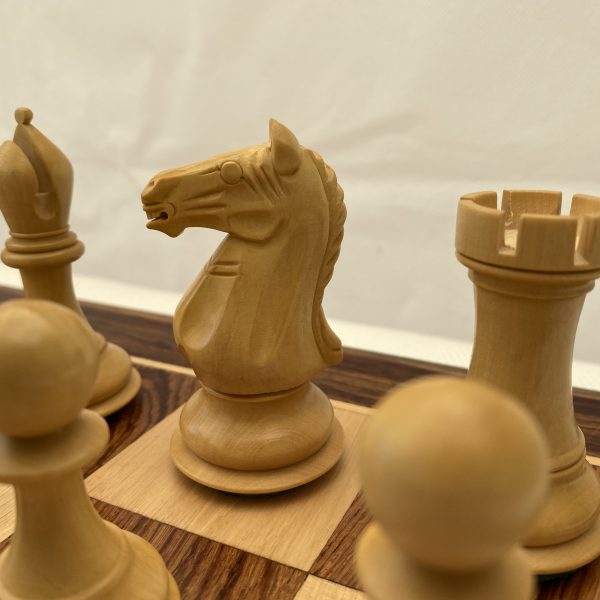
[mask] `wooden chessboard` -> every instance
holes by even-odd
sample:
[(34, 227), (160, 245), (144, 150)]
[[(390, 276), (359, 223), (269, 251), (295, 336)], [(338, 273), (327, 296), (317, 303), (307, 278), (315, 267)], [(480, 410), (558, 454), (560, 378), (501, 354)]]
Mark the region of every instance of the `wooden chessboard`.
[[(144, 380), (136, 400), (108, 419), (113, 437), (103, 457), (87, 471), (87, 487), (102, 517), (145, 538), (160, 551), (178, 584), (184, 600), (239, 599), (355, 600), (365, 596), (360, 592), (353, 565), (355, 541), (370, 520), (361, 498), (354, 457), (357, 435), (379, 397), (397, 383), (431, 373), (461, 373), (441, 366), (348, 349), (341, 364), (325, 370), (315, 382), (334, 400), (335, 410), (345, 430), (348, 448), (341, 463), (328, 475), (302, 488), (269, 496), (244, 497), (209, 490), (184, 478), (171, 464), (168, 449), (171, 433), (176, 426), (180, 407), (197, 387), (196, 379), (173, 344), (170, 318), (91, 304), (82, 305), (94, 328), (129, 351)], [(570, 576), (541, 584), (538, 600), (600, 600), (600, 560)], [(590, 461), (600, 466), (600, 394), (577, 390), (575, 401), (577, 417), (587, 439)], [(8, 544), (13, 525), (12, 488), (0, 484), (0, 551)], [(0, 288), (0, 301), (20, 295), (14, 291)]]

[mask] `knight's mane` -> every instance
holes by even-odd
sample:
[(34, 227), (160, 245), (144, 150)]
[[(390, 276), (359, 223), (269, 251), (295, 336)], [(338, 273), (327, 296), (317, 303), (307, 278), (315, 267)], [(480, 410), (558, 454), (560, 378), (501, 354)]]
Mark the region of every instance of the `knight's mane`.
[(312, 320), (313, 333), (322, 356), (327, 364), (334, 364), (340, 362), (342, 358), (342, 350), (340, 340), (329, 326), (326, 320), (322, 307), (324, 291), (333, 274), (335, 264), (339, 255), (343, 237), (346, 214), (343, 189), (337, 183), (336, 174), (330, 166), (326, 164), (320, 155), (313, 150), (308, 151), (316, 166), (321, 179), (328, 203), (329, 213), (329, 228), (327, 244), (319, 274), (313, 303)]

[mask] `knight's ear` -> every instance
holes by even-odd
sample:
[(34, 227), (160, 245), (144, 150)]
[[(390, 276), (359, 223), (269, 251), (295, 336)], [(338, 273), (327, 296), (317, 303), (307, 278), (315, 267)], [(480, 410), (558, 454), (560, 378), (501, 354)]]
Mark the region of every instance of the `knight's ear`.
[(293, 133), (283, 125), (274, 119), (270, 119), (269, 125), (271, 153), (274, 167), (277, 172), (283, 175), (292, 175), (298, 168), (301, 161), (301, 155), (302, 149), (297, 139)]

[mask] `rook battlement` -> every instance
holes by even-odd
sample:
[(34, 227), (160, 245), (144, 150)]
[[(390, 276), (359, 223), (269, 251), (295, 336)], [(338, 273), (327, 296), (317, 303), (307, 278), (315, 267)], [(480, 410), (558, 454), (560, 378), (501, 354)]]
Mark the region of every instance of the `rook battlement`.
[(517, 269), (556, 272), (564, 272), (600, 269), (600, 197), (581, 194), (574, 195), (570, 215), (561, 215), (562, 192), (533, 190), (505, 190), (502, 196), (501, 208), (497, 208), (497, 193), (487, 191), (468, 194), (460, 198), (458, 209), (456, 235), (456, 252), (471, 259), (498, 266)]

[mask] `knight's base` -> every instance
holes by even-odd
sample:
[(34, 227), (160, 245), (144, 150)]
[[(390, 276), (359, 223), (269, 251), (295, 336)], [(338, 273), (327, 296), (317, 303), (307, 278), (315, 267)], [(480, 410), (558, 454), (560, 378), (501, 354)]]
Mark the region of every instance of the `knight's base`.
[(531, 570), (538, 575), (560, 575), (580, 568), (596, 559), (600, 554), (600, 513), (592, 525), (585, 533), (570, 541), (554, 545), (542, 547), (528, 547), (524, 548)]
[(128, 379), (123, 387), (107, 398), (98, 402), (88, 405), (87, 408), (104, 417), (109, 415), (115, 412), (130, 402), (137, 394), (141, 386), (141, 377), (138, 371), (134, 368), (132, 368)]
[(356, 561), (359, 579), (363, 588), (372, 600), (386, 600), (393, 598), (408, 600), (479, 600), (534, 600), (536, 593), (535, 580), (528, 571), (525, 559), (520, 549), (515, 547), (501, 563), (488, 569), (472, 572), (452, 572), (437, 571), (421, 567), (406, 559), (391, 542), (378, 524), (372, 523), (359, 540), (356, 553)]
[(189, 478), (210, 488), (233, 493), (252, 495), (274, 493), (298, 487), (314, 480), (328, 472), (341, 458), (344, 447), (344, 433), (339, 421), (334, 418), (331, 434), (328, 440), (316, 453), (301, 461), (286, 467), (260, 471), (246, 471), (223, 468), (205, 461), (192, 452), (186, 445), (178, 427), (171, 438), (171, 457), (177, 468)]

